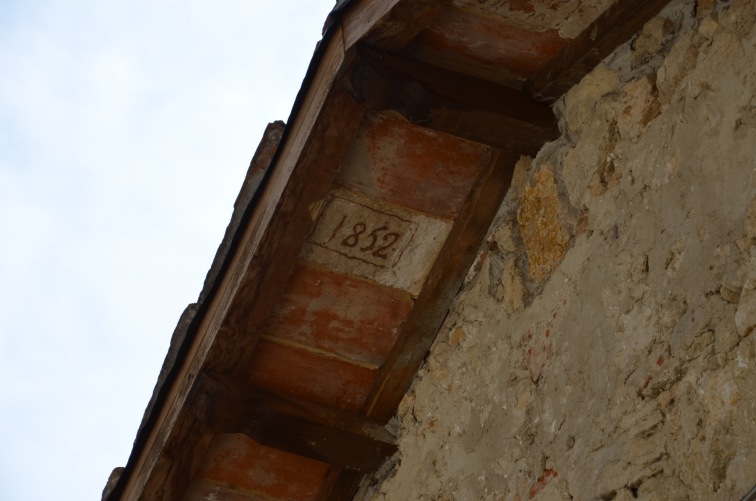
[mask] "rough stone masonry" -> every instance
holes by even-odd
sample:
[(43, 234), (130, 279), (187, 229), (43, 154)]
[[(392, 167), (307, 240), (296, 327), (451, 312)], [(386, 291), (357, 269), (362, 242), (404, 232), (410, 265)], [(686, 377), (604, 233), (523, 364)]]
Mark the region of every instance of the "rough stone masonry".
[(739, 500), (756, 482), (756, 115), (756, 1), (676, 0), (557, 103), (563, 135), (535, 157), (520, 160), (511, 190), (425, 364), (401, 406), (396, 421), (401, 451), (375, 476), (364, 483), (357, 499), (378, 500), (627, 500)]

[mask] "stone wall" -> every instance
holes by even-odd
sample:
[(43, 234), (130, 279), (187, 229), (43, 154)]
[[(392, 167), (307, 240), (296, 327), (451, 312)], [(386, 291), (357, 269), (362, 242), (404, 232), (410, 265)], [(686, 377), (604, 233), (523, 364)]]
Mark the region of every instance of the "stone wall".
[(756, 482), (756, 171), (756, 1), (676, 0), (640, 33), (582, 81), (557, 106), (564, 136), (518, 164), (513, 186), (444, 327), (396, 418), (401, 451), (378, 475), (364, 483), (357, 499), (383, 500), (660, 499), (737, 500)]

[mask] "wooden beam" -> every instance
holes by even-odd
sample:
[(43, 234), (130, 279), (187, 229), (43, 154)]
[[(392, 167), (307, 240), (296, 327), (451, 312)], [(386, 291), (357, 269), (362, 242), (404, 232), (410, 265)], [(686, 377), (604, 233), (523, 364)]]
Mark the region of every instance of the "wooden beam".
[[(134, 450), (124, 473), (108, 499), (137, 500), (144, 492), (145, 486), (159, 481), (165, 470), (158, 465), (173, 434), (182, 427), (181, 413), (196, 376), (206, 365), (222, 365), (225, 355), (238, 362), (237, 353), (246, 352), (254, 348), (257, 334), (245, 329), (260, 322), (282, 291), (296, 256), (312, 224), (310, 205), (323, 198), (331, 184), (343, 155), (358, 127), (366, 110), (337, 84), (351, 56), (344, 53), (343, 33), (338, 29), (330, 38), (293, 121), (287, 125), (288, 132), (267, 177), (256, 196), (253, 208), (238, 232), (239, 242), (218, 279), (217, 291), (207, 299), (196, 321), (195, 333), (182, 349), (184, 353), (166, 390), (160, 405), (151, 411), (150, 421), (138, 438), (140, 444)], [(259, 304), (251, 304), (255, 297), (260, 298)]]
[(342, 19), (345, 36), (345, 47), (348, 49), (360, 42), (382, 50), (397, 50), (403, 47), (419, 34), (429, 23), (439, 15), (445, 6), (451, 4), (451, 0), (364, 0), (359, 2), (355, 1), (347, 7)]
[(309, 137), (299, 137), (305, 144), (297, 160), (297, 176), (279, 180), (282, 185), (274, 187), (277, 194), (276, 205), (260, 209), (262, 218), (269, 219), (264, 232), (255, 229), (254, 224), (248, 229), (251, 242), (244, 249), (244, 253), (254, 253), (249, 266), (222, 324), (224, 335), (218, 336), (205, 364), (204, 368), (226, 373), (244, 372), (255, 348), (259, 328), (268, 317), (281, 296), (302, 247), (315, 222), (312, 210), (324, 199), (340, 167), (343, 155), (355, 136), (366, 110), (336, 83), (329, 94), (326, 106), (311, 129)]
[(184, 499), (186, 490), (189, 486), (194, 476), (201, 466), (206, 451), (213, 437), (213, 431), (207, 427), (205, 422), (193, 415), (189, 409), (185, 408), (169, 438), (160, 454), (158, 461), (147, 481), (141, 494), (141, 499), (160, 500), (173, 500)]
[(235, 201), (231, 220), (227, 227), (221, 244), (217, 251), (211, 267), (206, 276), (204, 286), (198, 302), (203, 301), (217, 278), (229, 253), (233, 239), (242, 221), (244, 212), (250, 203), (264, 179), (266, 173), (277, 150), (285, 128), (285, 123), (278, 121), (267, 125), (262, 138), (252, 158), (240, 191)]
[(397, 450), (393, 436), (378, 422), (359, 415), (299, 399), (277, 395), (261, 388), (238, 383), (228, 378), (218, 376), (200, 375), (192, 404), (196, 414), (218, 433), (243, 433), (262, 445), (359, 472), (372, 472)]
[(549, 107), (533, 102), (521, 91), (417, 61), (361, 47), (348, 81), (349, 90), (355, 98), (373, 111), (395, 110), (412, 123), (469, 140), (503, 149), (520, 151), (529, 154), (535, 154), (545, 142), (555, 139), (559, 136), (556, 118)]
[(552, 103), (564, 94), (617, 48), (641, 29), (645, 23), (659, 13), (671, 0), (617, 0), (548, 63), (524, 83), (524, 89), (533, 100), (544, 103)]
[[(485, 235), (509, 188), (516, 163), (521, 154), (509, 151), (495, 150), (490, 161), (476, 181), (467, 203), (458, 217), (433, 267), (409, 317), (406, 322), (392, 352), (385, 363), (363, 409), (366, 415), (381, 422), (386, 422), (393, 416), (432, 344), (469, 269), (476, 257)], [(329, 481), (317, 500), (350, 501), (359, 487), (361, 476), (346, 470), (334, 470), (329, 476)]]
[(319, 494), (316, 501), (349, 501), (353, 500), (363, 478), (363, 474), (357, 471), (342, 469), (335, 469), (329, 473), (326, 484), (323, 489)]
[(489, 227), (509, 188), (516, 163), (521, 154), (509, 151), (495, 150), (491, 160), (477, 180), (466, 205), (455, 222), (429, 274), (424, 287), (417, 299), (413, 310), (405, 323), (401, 334), (382, 369), (364, 408), (365, 415), (386, 423), (395, 413), (399, 404), (423, 361), (470, 267), (474, 261)]

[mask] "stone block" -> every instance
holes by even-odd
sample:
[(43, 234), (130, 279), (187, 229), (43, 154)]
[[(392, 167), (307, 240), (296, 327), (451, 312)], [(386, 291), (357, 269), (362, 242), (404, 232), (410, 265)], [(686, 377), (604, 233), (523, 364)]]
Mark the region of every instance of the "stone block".
[(536, 281), (540, 282), (546, 279), (560, 263), (569, 246), (571, 237), (567, 229), (565, 222), (568, 216), (568, 209), (559, 195), (552, 167), (544, 164), (535, 174), (531, 185), (527, 186), (524, 191), (517, 217), (528, 260), (528, 271), (531, 278)]
[(605, 66), (600, 66), (584, 77), (580, 84), (572, 88), (567, 94), (565, 100), (565, 112), (568, 126), (571, 131), (580, 133), (591, 120), (595, 109), (596, 102), (603, 96), (616, 90), (619, 84), (619, 76), (617, 72)]
[(644, 131), (649, 122), (659, 114), (660, 105), (656, 95), (656, 90), (653, 76), (646, 76), (630, 82), (623, 87), (621, 101), (621, 111), (618, 117), (617, 126), (621, 137), (636, 142)]

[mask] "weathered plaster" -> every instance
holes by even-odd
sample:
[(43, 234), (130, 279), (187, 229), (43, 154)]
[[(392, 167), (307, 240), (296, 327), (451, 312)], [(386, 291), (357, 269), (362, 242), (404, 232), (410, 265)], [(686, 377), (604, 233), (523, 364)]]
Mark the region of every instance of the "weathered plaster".
[(515, 181), (483, 249), (436, 342), (398, 414), (400, 452), (378, 475), (364, 484), (358, 499), (386, 500), (551, 499), (660, 499), (737, 500), (756, 482), (756, 116), (756, 4), (752, 0), (674, 2), (636, 38), (574, 88), (558, 106), (565, 136), (518, 166)]

